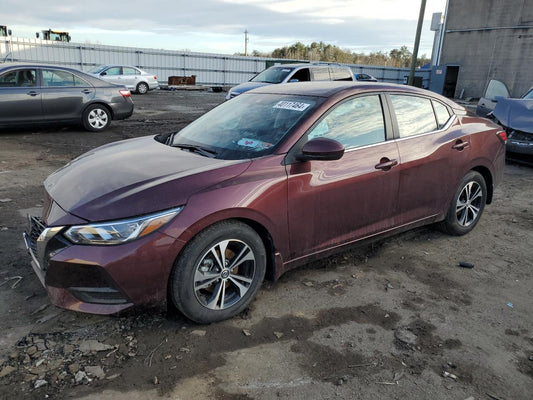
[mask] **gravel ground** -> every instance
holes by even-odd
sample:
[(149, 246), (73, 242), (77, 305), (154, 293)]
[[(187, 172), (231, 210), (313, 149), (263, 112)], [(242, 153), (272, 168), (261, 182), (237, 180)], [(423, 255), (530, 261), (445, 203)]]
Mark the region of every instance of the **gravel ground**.
[[(101, 144), (128, 138), (177, 130), (224, 100), (224, 93), (196, 91), (157, 91), (134, 97), (135, 111), (131, 119), (113, 122), (109, 130), (100, 134), (88, 133), (76, 127), (0, 131), (0, 313), (0, 399), (78, 398), (83, 399), (360, 399), (531, 399), (533, 395), (533, 297), (532, 289), (533, 241), (533, 168), (510, 163), (506, 165), (504, 182), (496, 190), (494, 203), (488, 207), (475, 231), (464, 237), (449, 237), (428, 226), (316, 262), (287, 273), (276, 283), (266, 282), (249, 309), (237, 318), (206, 326), (195, 325), (179, 315), (168, 315), (164, 307), (132, 310), (117, 316), (93, 316), (59, 309), (52, 306), (32, 269), (21, 238), (27, 212), (37, 212), (42, 204), (42, 182), (47, 175), (73, 158)], [(472, 270), (457, 267), (462, 260), (474, 264)]]

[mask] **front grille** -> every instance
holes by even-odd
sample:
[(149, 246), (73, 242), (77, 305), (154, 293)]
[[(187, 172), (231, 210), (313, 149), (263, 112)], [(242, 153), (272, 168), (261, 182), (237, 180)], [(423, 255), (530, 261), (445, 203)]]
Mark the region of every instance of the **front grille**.
[(41, 218), (33, 216), (29, 216), (30, 229), (29, 236), (29, 240), (30, 250), (35, 258), (38, 258), (37, 245), (37, 240), (46, 227), (43, 223)]

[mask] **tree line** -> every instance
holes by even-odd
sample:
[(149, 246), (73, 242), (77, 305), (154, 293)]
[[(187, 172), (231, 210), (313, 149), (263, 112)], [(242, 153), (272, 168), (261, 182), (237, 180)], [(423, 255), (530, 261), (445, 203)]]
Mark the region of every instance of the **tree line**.
[[(301, 42), (297, 42), (292, 45), (276, 49), (269, 53), (265, 53), (254, 50), (251, 55), (257, 57), (264, 57), (282, 59), (289, 59), (343, 63), (352, 64), (374, 65), (396, 67), (410, 67), (412, 58), (412, 53), (406, 46), (402, 46), (398, 49), (394, 49), (389, 52), (379, 51), (367, 54), (354, 52), (348, 49), (342, 49), (335, 45), (328, 44), (322, 42), (314, 42), (309, 45), (305, 45)], [(420, 67), (430, 62), (430, 60), (425, 54), (417, 58), (416, 67)]]

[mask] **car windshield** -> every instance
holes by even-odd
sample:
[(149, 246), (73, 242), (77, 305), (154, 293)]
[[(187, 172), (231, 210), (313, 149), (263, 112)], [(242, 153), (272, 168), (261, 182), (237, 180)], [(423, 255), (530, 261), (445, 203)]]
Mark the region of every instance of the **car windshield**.
[(525, 99), (533, 99), (533, 88), (532, 88), (522, 97)]
[(287, 135), (296, 124), (305, 118), (323, 99), (315, 97), (306, 96), (263, 94), (251, 94), (243, 95), (222, 104), (201, 117), (174, 135), (168, 141), (170, 145), (204, 155), (222, 159), (241, 159), (256, 158), (273, 152), (275, 148)]
[(288, 74), (294, 70), (294, 68), (282, 67), (272, 67), (268, 69), (258, 74), (258, 75), (251, 79), (251, 81), (258, 82), (272, 83), (274, 84), (282, 82), (286, 78)]
[(101, 66), (90, 70), (89, 73), (96, 74), (97, 74), (103, 71), (107, 66)]

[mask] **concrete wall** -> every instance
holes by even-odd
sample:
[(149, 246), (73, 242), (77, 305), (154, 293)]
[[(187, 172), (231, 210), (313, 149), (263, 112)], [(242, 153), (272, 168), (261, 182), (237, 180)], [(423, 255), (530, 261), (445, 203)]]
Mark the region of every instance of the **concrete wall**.
[(533, 84), (533, 0), (449, 0), (441, 60), (442, 65), (460, 65), (456, 96), (464, 89), (466, 97), (481, 97), (490, 78), (503, 81), (509, 89), (513, 97), (518, 97), (525, 93)]

